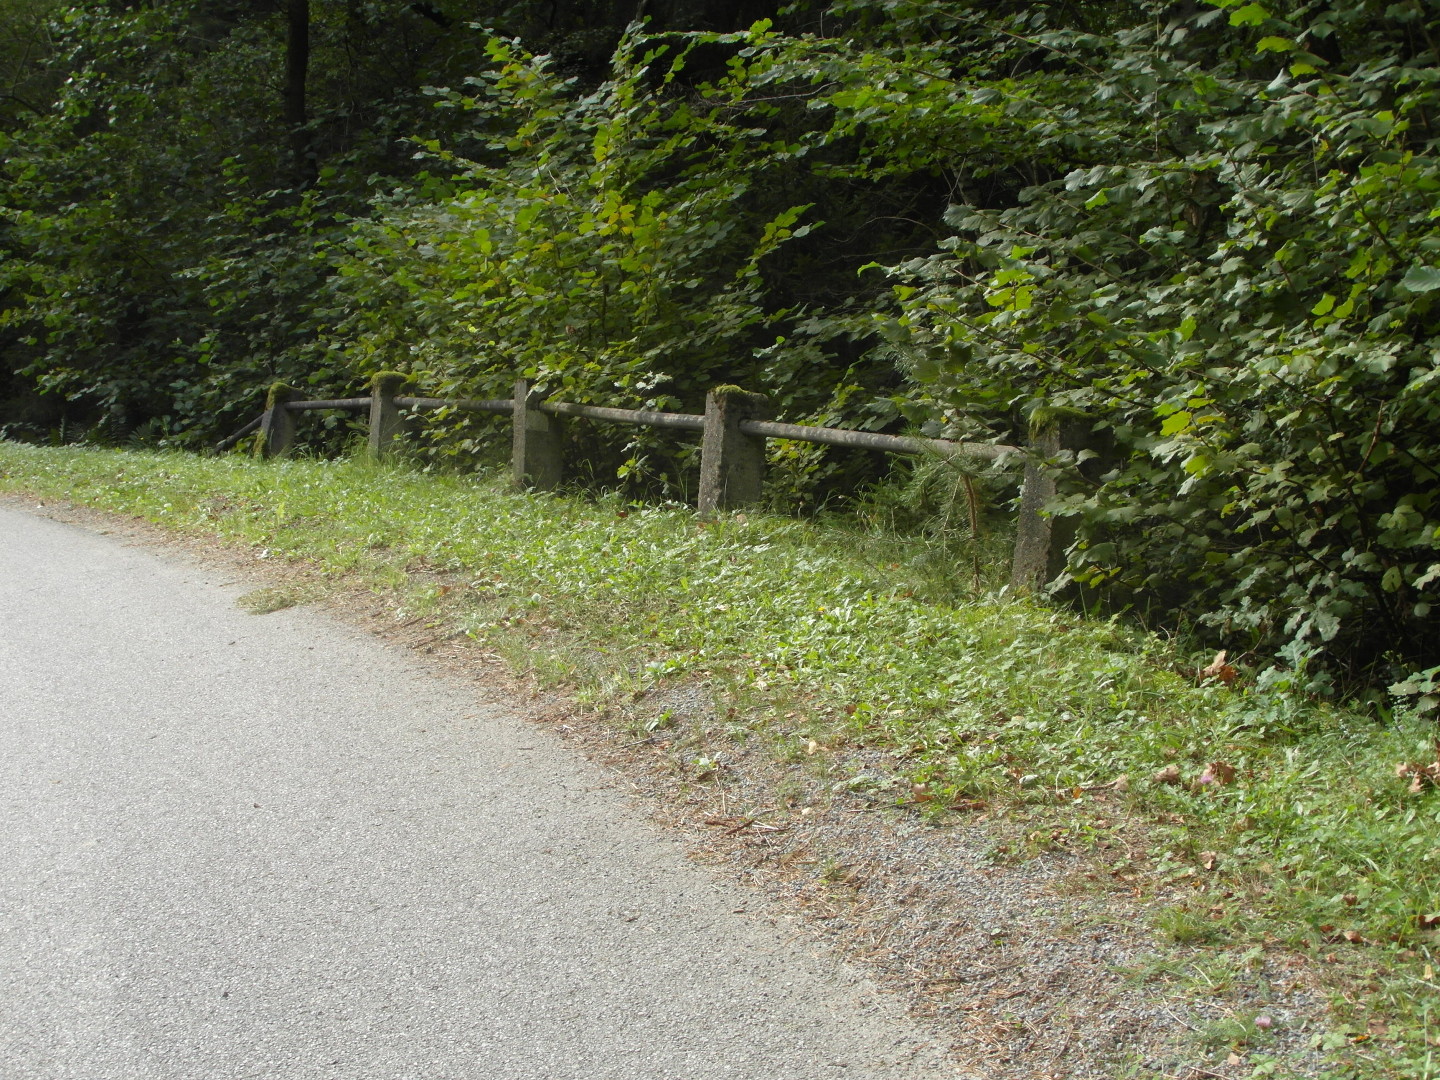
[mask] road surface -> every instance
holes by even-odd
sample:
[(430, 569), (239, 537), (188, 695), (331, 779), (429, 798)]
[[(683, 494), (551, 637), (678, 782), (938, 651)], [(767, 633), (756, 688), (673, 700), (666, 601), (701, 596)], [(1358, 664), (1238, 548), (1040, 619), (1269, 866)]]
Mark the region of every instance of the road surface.
[(758, 907), (759, 897), (715, 880), (644, 822), (594, 767), (543, 733), (354, 630), (303, 608), (253, 617), (234, 604), (246, 586), (218, 580), (218, 572), (23, 511), (0, 505), (0, 1080), (605, 1080), (815, 1080), (896, 1080), (953, 1075), (927, 1035), (862, 978), (795, 937), (735, 909)]

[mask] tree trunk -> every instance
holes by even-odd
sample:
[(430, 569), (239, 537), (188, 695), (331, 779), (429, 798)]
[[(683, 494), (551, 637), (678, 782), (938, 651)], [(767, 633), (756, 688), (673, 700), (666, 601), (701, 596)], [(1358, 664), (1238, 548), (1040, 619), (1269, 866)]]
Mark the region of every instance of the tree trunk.
[(309, 39), (310, 17), (309, 0), (288, 0), (288, 23), (284, 93), (284, 120), (288, 130), (294, 175), (301, 186), (309, 186), (316, 181), (317, 165), (308, 124), (306, 87), (310, 48)]

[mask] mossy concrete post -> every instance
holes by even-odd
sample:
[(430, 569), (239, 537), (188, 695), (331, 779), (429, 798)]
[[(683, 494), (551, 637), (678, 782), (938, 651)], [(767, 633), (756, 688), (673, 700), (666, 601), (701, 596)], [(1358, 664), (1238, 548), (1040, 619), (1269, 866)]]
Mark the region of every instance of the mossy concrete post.
[(514, 386), (513, 409), (512, 476), (514, 486), (520, 489), (553, 490), (559, 487), (563, 478), (563, 428), (560, 418), (540, 411), (536, 407), (541, 399), (533, 394), (526, 379), (518, 379)]
[[(1074, 518), (1054, 516), (1046, 510), (1047, 504), (1057, 495), (1056, 460), (1066, 453), (1073, 455), (1075, 474), (1079, 479), (1083, 460), (1098, 459), (1108, 453), (1108, 440), (1095, 430), (1093, 419), (1072, 410), (1042, 409), (1032, 415), (1029, 445), (1032, 455), (1024, 470), (1011, 581), (1012, 587), (1021, 591), (1041, 593), (1064, 572), (1067, 560), (1066, 553), (1075, 539), (1077, 524)], [(1093, 464), (1083, 469), (1088, 475), (1096, 472)]]
[(748, 392), (732, 385), (714, 388), (707, 396), (702, 445), (698, 508), (702, 514), (755, 503), (761, 499), (766, 466), (764, 437), (746, 434), (739, 427), (745, 420), (773, 420), (773, 406), (764, 395)]
[(409, 379), (404, 373), (388, 372), (377, 373), (371, 380), (370, 392), (371, 400), (367, 446), (367, 455), (373, 460), (380, 460), (388, 454), (396, 437), (404, 432), (405, 421), (400, 409), (394, 399)]
[(294, 441), (296, 422), (295, 413), (286, 408), (288, 402), (299, 399), (304, 395), (296, 388), (277, 382), (269, 388), (260, 427), (255, 436), (254, 455), (260, 458), (270, 458), (284, 456), (291, 448)]

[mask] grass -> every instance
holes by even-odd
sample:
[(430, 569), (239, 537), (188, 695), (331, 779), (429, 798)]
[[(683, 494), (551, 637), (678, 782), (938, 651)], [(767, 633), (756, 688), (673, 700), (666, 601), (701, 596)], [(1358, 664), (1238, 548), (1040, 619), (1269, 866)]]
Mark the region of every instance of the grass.
[(289, 608), (305, 602), (307, 598), (306, 590), (280, 586), (268, 586), (251, 590), (237, 599), (237, 605), (250, 614), (261, 615)]
[[(1126, 845), (1114, 876), (1177, 901), (1155, 924), (1176, 943), (1201, 948), (1253, 944), (1311, 955), (1335, 996), (1335, 1026), (1326, 1037), (1337, 1077), (1440, 1076), (1434, 1045), (1440, 869), (1440, 791), (1409, 791), (1395, 764), (1434, 761), (1433, 725), (1400, 710), (1383, 722), (1244, 678), (1231, 685), (1196, 679), (1201, 662), (1161, 638), (1003, 595), (997, 559), (977, 583), (968, 564), (956, 584), (936, 577), (933, 560), (910, 539), (849, 524), (739, 514), (701, 523), (688, 508), (510, 493), (500, 475), (457, 478), (353, 462), (283, 461), (0, 444), (0, 489), (64, 499), (250, 545), (268, 558), (293, 559), (393, 596), (407, 614), (439, 618), (597, 708), (673, 684), (702, 680), (736, 709), (732, 738), (762, 738), (852, 790), (942, 819), (996, 806), (1031, 820), (1021, 840), (997, 847), (996, 858), (1025, 858), (1049, 847), (1084, 847), (1102, 859)], [(252, 609), (272, 610), (303, 596), (260, 590)], [(1120, 842), (1131, 821), (1143, 822), (1141, 851)], [(672, 723), (663, 713), (639, 724), (649, 737)], [(708, 755), (692, 763), (698, 779), (718, 767)]]

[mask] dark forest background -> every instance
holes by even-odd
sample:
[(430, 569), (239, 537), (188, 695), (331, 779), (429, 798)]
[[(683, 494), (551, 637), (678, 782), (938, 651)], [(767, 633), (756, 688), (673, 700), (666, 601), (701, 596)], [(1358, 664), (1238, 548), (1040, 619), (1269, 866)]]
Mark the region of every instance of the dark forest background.
[[(353, 393), (377, 370), (407, 371), (427, 395), (504, 396), (517, 373), (574, 401), (695, 410), (709, 386), (730, 382), (771, 395), (784, 419), (1013, 442), (1044, 417), (1083, 415), (1115, 449), (1054, 505), (1081, 525), (1068, 576), (1100, 597), (1247, 653), (1312, 687), (1398, 681), (1419, 697), (1440, 678), (1440, 335), (1439, 33), (1436, 0), (1273, 2), (838, 0), (834, 3), (317, 0), (156, 0), (148, 4), (4, 0), (0, 12), (0, 430), (7, 438), (202, 448), (250, 418), (277, 379), (324, 397)], [(652, 495), (684, 492), (694, 451), (658, 433), (598, 429), (582, 452), (596, 482)], [(879, 480), (874, 460), (778, 443), (775, 476), (787, 504), (819, 506)], [(442, 414), (416, 436), (416, 453), (436, 462), (483, 459), (496, 435)]]

